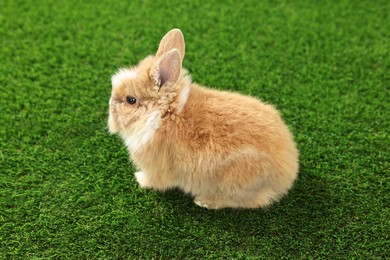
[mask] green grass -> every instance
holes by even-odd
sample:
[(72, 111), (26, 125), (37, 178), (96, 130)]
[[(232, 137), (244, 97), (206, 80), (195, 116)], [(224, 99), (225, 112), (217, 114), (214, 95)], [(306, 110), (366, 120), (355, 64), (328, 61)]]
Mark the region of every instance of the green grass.
[[(261, 258), (370, 259), (390, 257), (389, 162), (390, 130), (390, 1), (376, 1), (256, 1), (150, 1), (30, 1), (2, 0), (0, 11), (0, 252), (0, 258), (37, 259), (41, 258), (102, 259), (143, 258), (225, 258), (257, 259)], [(178, 191), (162, 193), (140, 189), (136, 183), (126, 150), (119, 138), (108, 134), (106, 128), (111, 76), (118, 67), (133, 64), (156, 50), (160, 38), (173, 27), (181, 28), (186, 38), (187, 50), (184, 63), (196, 82), (216, 88), (233, 90), (258, 97), (277, 106), (294, 134), (300, 150), (301, 168), (299, 178), (290, 194), (278, 204), (266, 209), (209, 211), (195, 206), (190, 197)]]

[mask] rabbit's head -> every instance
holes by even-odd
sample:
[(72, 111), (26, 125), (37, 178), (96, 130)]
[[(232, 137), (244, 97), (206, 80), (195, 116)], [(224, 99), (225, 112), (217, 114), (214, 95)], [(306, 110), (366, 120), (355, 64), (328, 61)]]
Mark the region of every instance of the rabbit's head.
[(161, 41), (156, 55), (147, 57), (134, 67), (121, 69), (112, 77), (112, 92), (109, 104), (110, 105), (108, 126), (111, 133), (119, 133), (123, 136), (131, 135), (152, 124), (154, 128), (158, 128), (161, 118), (172, 108), (172, 104), (176, 104), (180, 105), (180, 93), (184, 86), (189, 84), (189, 79), (186, 74), (182, 69), (182, 62), (185, 50), (184, 39), (181, 31), (177, 29), (173, 29), (166, 34)]

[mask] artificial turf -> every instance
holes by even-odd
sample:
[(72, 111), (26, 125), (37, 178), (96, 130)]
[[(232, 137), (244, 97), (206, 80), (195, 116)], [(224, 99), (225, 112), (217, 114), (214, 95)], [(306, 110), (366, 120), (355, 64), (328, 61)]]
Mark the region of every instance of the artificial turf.
[[(327, 259), (346, 258), (369, 259), (390, 258), (389, 162), (390, 60), (390, 1), (300, 1), (186, 1), (97, 1), (1, 0), (0, 16), (0, 258), (38, 259), (43, 258), (100, 259), (144, 258), (224, 258), (261, 259), (304, 258)], [(258, 97), (277, 106), (294, 135), (300, 151), (300, 171), (298, 180), (290, 194), (279, 203), (266, 209), (250, 210), (207, 210), (196, 206), (190, 197), (178, 191), (162, 193), (140, 189), (136, 183), (126, 150), (120, 139), (107, 133), (108, 100), (110, 95), (110, 77), (119, 67), (133, 64), (155, 51), (160, 38), (173, 27), (181, 28), (186, 38), (187, 50), (184, 65), (191, 73), (194, 81), (219, 89), (227, 89)]]

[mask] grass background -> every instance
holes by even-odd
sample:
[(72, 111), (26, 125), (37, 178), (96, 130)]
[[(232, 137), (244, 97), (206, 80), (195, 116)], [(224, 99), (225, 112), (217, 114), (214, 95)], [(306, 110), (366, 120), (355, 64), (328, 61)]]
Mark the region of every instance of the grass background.
[[(293, 258), (352, 258), (369, 259), (390, 257), (389, 167), (390, 55), (390, 1), (300, 1), (188, 1), (128, 1), (2, 0), (0, 11), (0, 248), (0, 258), (92, 258), (112, 259), (125, 258)], [(294, 134), (300, 150), (301, 169), (299, 179), (290, 194), (278, 204), (266, 209), (209, 211), (195, 206), (191, 198), (178, 191), (162, 193), (140, 189), (136, 183), (127, 153), (119, 138), (108, 135), (106, 127), (111, 75), (120, 67), (133, 64), (156, 50), (160, 38), (173, 27), (181, 28), (186, 38), (187, 48), (184, 66), (188, 68), (196, 82), (216, 88), (233, 90), (258, 97), (277, 106)]]

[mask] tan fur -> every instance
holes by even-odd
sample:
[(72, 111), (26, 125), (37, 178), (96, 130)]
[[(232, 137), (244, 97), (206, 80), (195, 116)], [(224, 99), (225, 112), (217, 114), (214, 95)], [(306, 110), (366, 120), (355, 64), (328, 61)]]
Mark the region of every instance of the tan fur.
[[(298, 152), (292, 136), (275, 108), (254, 98), (235, 93), (212, 90), (191, 82), (186, 70), (180, 66), (184, 55), (184, 39), (179, 29), (173, 29), (163, 38), (156, 55), (147, 57), (129, 72), (130, 77), (115, 77), (110, 103), (109, 130), (113, 133), (119, 133), (125, 141), (134, 164), (141, 170), (136, 175), (137, 180), (142, 187), (163, 190), (177, 187), (194, 196), (196, 205), (209, 208), (253, 208), (266, 206), (286, 195), (296, 179), (298, 171)], [(133, 96), (137, 98), (137, 104), (126, 104), (126, 96)]]

